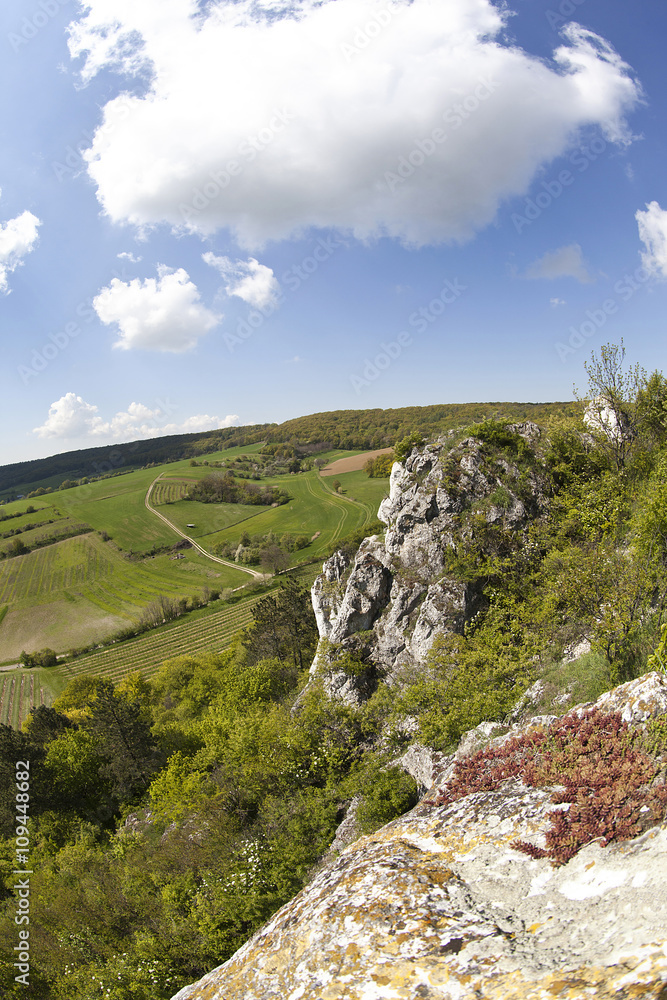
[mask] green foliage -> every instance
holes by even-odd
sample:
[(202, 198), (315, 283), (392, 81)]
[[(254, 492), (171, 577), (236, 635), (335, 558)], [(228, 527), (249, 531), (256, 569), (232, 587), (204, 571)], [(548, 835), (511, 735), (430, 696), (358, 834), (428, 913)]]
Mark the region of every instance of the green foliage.
[(637, 676), (645, 662), (642, 644), (645, 631), (650, 625), (650, 612), (657, 600), (664, 601), (664, 583), (659, 577), (654, 565), (608, 543), (595, 546), (581, 547), (573, 545), (549, 552), (543, 562), (541, 580), (543, 602), (541, 615), (547, 629), (555, 640), (557, 632), (567, 642), (584, 636), (591, 641), (593, 649), (603, 653), (612, 668), (615, 683)]
[(531, 452), (529, 445), (523, 437), (516, 432), (509, 429), (509, 422), (495, 419), (487, 419), (480, 423), (472, 426), (468, 430), (469, 434), (486, 444), (515, 458), (521, 459), (529, 456)]
[(235, 479), (232, 472), (228, 471), (223, 474), (212, 474), (198, 481), (190, 490), (186, 499), (198, 501), (205, 503), (220, 503), (243, 504), (266, 506), (285, 503), (289, 500), (289, 495), (286, 491), (267, 486), (259, 487), (244, 480)]
[(390, 767), (368, 775), (362, 786), (362, 797), (357, 809), (356, 818), (362, 833), (370, 833), (411, 809), (418, 802), (418, 787), (415, 780), (398, 767)]
[(90, 705), (90, 713), (84, 721), (84, 725), (100, 755), (106, 761), (99, 772), (111, 781), (114, 792), (121, 800), (129, 798), (148, 787), (151, 777), (160, 767), (161, 756), (151, 734), (146, 712), (139, 702), (131, 700), (114, 690), (113, 684), (108, 681), (102, 681), (97, 685), (95, 698)]
[(514, 605), (503, 606), (499, 604), (488, 613), (485, 620), (466, 630), (464, 635), (448, 634), (437, 638), (429, 656), (428, 670), (420, 674), (399, 696), (397, 708), (400, 714), (416, 717), (421, 742), (439, 749), (452, 749), (465, 732), (483, 721), (501, 719), (509, 712), (532, 681), (534, 673), (535, 638), (522, 632), (519, 609)]
[(414, 448), (421, 447), (424, 443), (423, 436), (417, 431), (413, 431), (395, 444), (394, 451), (395, 461), (402, 462), (408, 457)]
[(593, 480), (611, 467), (608, 457), (590, 445), (590, 438), (582, 421), (573, 419), (557, 425), (550, 433), (546, 449), (545, 459), (557, 491), (573, 482)]
[(648, 659), (648, 667), (661, 673), (667, 674), (667, 622), (662, 625), (660, 633), (660, 641), (655, 649)]
[(565, 662), (558, 659), (553, 664), (547, 664), (541, 676), (544, 692), (537, 707), (537, 714), (558, 714), (580, 704), (593, 702), (614, 686), (614, 678), (611, 666), (605, 656), (598, 652), (589, 652), (571, 662)]
[(386, 478), (390, 475), (393, 464), (396, 459), (394, 453), (385, 453), (370, 459), (365, 463), (364, 470), (370, 478)]
[(102, 677), (85, 674), (81, 674), (71, 679), (64, 690), (53, 703), (53, 708), (59, 712), (69, 715), (74, 712), (82, 713), (89, 709), (96, 697), (98, 684), (102, 681)]
[(658, 457), (654, 469), (641, 488), (631, 520), (631, 532), (638, 552), (657, 560), (664, 566), (667, 562), (667, 454), (661, 453)]
[(33, 708), (23, 726), (23, 731), (31, 742), (37, 746), (43, 747), (52, 740), (56, 738), (68, 729), (73, 728), (73, 724), (67, 716), (58, 712), (52, 707), (41, 705)]
[(648, 377), (644, 375), (637, 396), (637, 409), (638, 423), (642, 437), (646, 439), (649, 445), (660, 446), (664, 444), (667, 437), (667, 380), (663, 374), (656, 370)]
[(561, 535), (582, 543), (597, 543), (607, 539), (618, 541), (627, 529), (627, 523), (631, 508), (631, 489), (627, 477), (616, 472), (606, 471), (592, 479), (582, 477), (572, 481), (559, 492), (554, 501), (552, 513), (558, 524), (558, 529)]
[[(114, 789), (113, 783), (105, 772), (107, 761), (102, 742), (91, 731), (75, 728), (66, 730), (48, 744), (44, 767), (49, 778), (52, 795), (52, 805), (57, 811), (94, 822), (107, 822), (114, 811), (111, 799)], [(54, 840), (52, 835), (49, 840), (52, 845)]]
[(253, 623), (247, 631), (243, 643), (250, 662), (256, 662), (261, 659), (276, 658), (283, 661), (291, 659), (294, 665), (302, 668), (306, 659), (313, 654), (317, 641), (317, 629), (308, 594), (292, 577), (286, 577), (277, 593), (262, 599), (253, 607)]
[(29, 667), (49, 667), (54, 666), (57, 662), (57, 656), (54, 650), (48, 648), (44, 648), (38, 652), (30, 654), (25, 651), (21, 651), (19, 661), (22, 666)]

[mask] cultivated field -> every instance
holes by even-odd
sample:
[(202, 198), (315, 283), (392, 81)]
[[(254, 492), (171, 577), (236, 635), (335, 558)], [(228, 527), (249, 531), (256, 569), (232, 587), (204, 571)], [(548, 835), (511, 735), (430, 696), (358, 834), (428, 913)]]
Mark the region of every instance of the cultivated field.
[[(0, 606), (8, 606), (9, 610), (0, 624), (0, 662), (16, 661), (22, 650), (33, 651), (48, 646), (61, 653), (71, 647), (100, 639), (138, 618), (143, 608), (161, 594), (173, 597), (199, 597), (204, 587), (223, 589), (241, 586), (248, 581), (245, 573), (210, 561), (193, 551), (186, 551), (182, 559), (176, 560), (165, 554), (137, 561), (127, 558), (112, 544), (91, 533), (64, 541), (0, 563)], [(170, 531), (171, 541), (177, 540), (175, 534)]]
[(59, 668), (61, 675), (67, 680), (79, 674), (89, 674), (107, 677), (116, 682), (129, 673), (140, 671), (145, 678), (151, 676), (164, 661), (180, 655), (194, 655), (205, 652), (221, 652), (230, 645), (235, 635), (249, 624), (252, 618), (252, 607), (261, 597), (255, 596), (248, 600), (229, 606), (225, 606), (211, 614), (200, 616), (195, 613), (183, 621), (177, 620), (161, 628), (136, 638), (73, 660)]
[[(205, 652), (220, 652), (229, 647), (237, 633), (249, 625), (252, 619), (252, 610), (256, 603), (268, 594), (263, 588), (261, 592), (250, 591), (248, 596), (233, 603), (213, 604), (138, 637), (72, 660), (57, 669), (65, 681), (81, 673), (107, 677), (116, 682), (129, 673), (140, 671), (145, 678), (151, 676), (164, 661), (180, 655), (192, 655)], [(306, 566), (294, 572), (302, 586), (310, 587), (319, 571), (319, 566)]]
[[(45, 498), (18, 501), (0, 508), (7, 515), (20, 510), (21, 516), (0, 521), (0, 532), (52, 520), (15, 536), (33, 544), (39, 536), (95, 529), (0, 562), (0, 610), (9, 609), (0, 619), (0, 663), (16, 663), (22, 650), (33, 652), (48, 645), (60, 654), (75, 646), (97, 642), (138, 618), (143, 608), (158, 596), (199, 597), (204, 587), (221, 590), (247, 585), (249, 576), (241, 570), (214, 562), (192, 549), (181, 551), (177, 560), (173, 548), (180, 536), (146, 507), (146, 493), (159, 475), (150, 500), (177, 526), (213, 554), (221, 542), (237, 545), (245, 531), (252, 537), (267, 534), (305, 536), (312, 541), (308, 547), (290, 555), (292, 566), (306, 558), (320, 558), (341, 538), (375, 520), (378, 505), (388, 489), (388, 480), (371, 480), (362, 472), (340, 473), (341, 493), (336, 493), (316, 471), (261, 480), (263, 484), (278, 486), (290, 495), (289, 503), (273, 508), (252, 505), (206, 504), (182, 499), (189, 484), (217, 470), (203, 463), (193, 467), (188, 460), (130, 473), (62, 491)], [(261, 444), (208, 456), (206, 462), (225, 461), (257, 452)], [(331, 462), (355, 457), (337, 450), (325, 457)], [(32, 514), (25, 513), (28, 504), (36, 508)], [(111, 537), (103, 542), (101, 532)]]
[(50, 706), (65, 684), (53, 668), (44, 669), (17, 670), (0, 672), (0, 723), (19, 729), (29, 714), (33, 706), (45, 705)]
[(380, 450), (370, 451), (349, 457), (339, 459), (329, 464), (321, 469), (321, 475), (326, 477), (331, 476), (338, 476), (344, 473), (363, 470), (367, 461), (375, 458), (380, 455), (392, 453), (394, 448), (385, 448)]

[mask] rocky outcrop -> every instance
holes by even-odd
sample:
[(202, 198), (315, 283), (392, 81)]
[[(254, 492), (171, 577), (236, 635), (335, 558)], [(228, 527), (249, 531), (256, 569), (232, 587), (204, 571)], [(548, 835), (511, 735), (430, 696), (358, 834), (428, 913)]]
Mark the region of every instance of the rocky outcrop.
[[(177, 995), (177, 1000), (435, 1000), (585, 1000), (665, 999), (667, 984), (667, 824), (658, 825), (629, 840), (604, 847), (592, 841), (560, 868), (515, 850), (511, 845), (516, 838), (541, 843), (553, 808), (550, 789), (525, 786), (518, 777), (510, 777), (493, 790), (473, 792), (440, 807), (431, 804), (450, 777), (456, 759), (441, 760), (438, 783), (414, 810), (373, 834), (351, 844), (225, 964)], [(603, 711), (618, 711), (633, 725), (667, 712), (667, 679), (653, 672), (602, 697), (597, 704)], [(456, 750), (459, 761), (493, 737), (497, 746), (513, 735), (479, 727)], [(528, 724), (535, 730), (549, 721), (543, 719)]]
[(338, 614), (344, 593), (344, 579), (350, 562), (345, 553), (338, 551), (324, 564), (322, 574), (317, 577), (312, 589), (312, 602), (320, 636), (328, 638), (332, 625)]
[[(450, 437), (416, 450), (402, 463), (393, 464), (389, 496), (382, 502), (377, 516), (388, 526), (383, 540), (376, 536), (363, 542), (351, 567), (340, 552), (327, 561), (311, 592), (321, 638), (326, 641), (319, 649), (312, 672), (328, 671), (327, 691), (357, 703), (374, 690), (373, 676), (380, 675), (392, 683), (403, 666), (423, 666), (438, 635), (461, 631), (479, 608), (480, 596), (476, 584), (450, 569), (460, 554), (468, 552), (472, 540), (480, 554), (491, 553), (500, 544), (521, 545), (524, 527), (547, 505), (537, 459), (521, 465), (493, 451), (473, 436), (455, 445)], [(362, 689), (335, 670), (338, 653), (351, 653), (370, 666)], [(528, 423), (509, 428), (530, 447), (539, 437), (539, 428)], [(363, 636), (364, 652), (354, 637), (373, 629), (372, 641)]]

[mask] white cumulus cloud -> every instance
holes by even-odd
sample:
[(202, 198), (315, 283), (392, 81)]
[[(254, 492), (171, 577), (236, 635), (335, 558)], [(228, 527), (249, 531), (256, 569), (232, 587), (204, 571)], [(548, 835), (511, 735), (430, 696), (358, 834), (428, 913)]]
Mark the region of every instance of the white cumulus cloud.
[(652, 273), (661, 275), (667, 279), (667, 211), (662, 209), (657, 200), (646, 204), (646, 211), (638, 210), (635, 215), (638, 225), (640, 239), (645, 244), (645, 250), (642, 255), (642, 260), (645, 268)]
[(68, 392), (50, 406), (48, 415), (43, 424), (32, 431), (40, 437), (51, 439), (86, 439), (114, 441), (128, 441), (176, 434), (197, 432), (233, 426), (239, 422), (238, 414), (221, 417), (202, 414), (190, 416), (180, 423), (169, 421), (169, 413), (159, 407), (151, 408), (136, 402), (131, 402), (126, 411), (119, 412), (106, 421), (99, 414), (99, 408), (72, 392)]
[(589, 273), (584, 260), (581, 246), (577, 244), (572, 244), (547, 253), (530, 265), (526, 272), (526, 277), (533, 279), (553, 279), (565, 277), (571, 277), (582, 283), (590, 283), (593, 279)]
[(201, 256), (204, 262), (217, 270), (225, 281), (225, 290), (228, 295), (238, 297), (255, 308), (271, 308), (277, 305), (280, 295), (280, 287), (271, 268), (258, 262), (255, 258), (250, 257), (247, 261), (233, 261), (229, 258), (208, 252)]
[(38, 228), (41, 224), (40, 220), (29, 211), (25, 211), (20, 215), (4, 223), (0, 223), (0, 292), (9, 292), (8, 275), (23, 263), (23, 259), (34, 247), (38, 238)]
[(206, 235), (225, 228), (247, 249), (303, 232), (308, 227), (332, 227), (364, 239), (389, 235), (411, 246), (466, 239), (493, 220), (502, 201), (526, 193), (542, 167), (581, 141), (582, 130), (598, 128), (609, 142), (628, 143), (631, 137), (626, 118), (643, 96), (630, 68), (605, 40), (574, 23), (567, 25), (550, 62), (503, 41), (503, 30), (511, 12), (487, 0), (209, 0), (85, 0), (85, 13), (70, 28), (70, 53), (81, 60), (85, 81), (106, 67), (137, 77), (143, 88), (141, 95), (121, 95), (105, 104), (103, 119), (84, 158), (101, 204), (111, 220), (143, 227), (164, 222)]
[(70, 391), (50, 406), (47, 418), (43, 424), (33, 429), (34, 433), (43, 438), (76, 438), (93, 433), (96, 427), (103, 422), (98, 415), (98, 407), (85, 402), (83, 398)]
[(201, 337), (220, 322), (221, 317), (213, 313), (201, 303), (198, 289), (184, 269), (171, 270), (162, 266), (158, 270), (158, 278), (136, 279), (126, 282), (116, 277), (94, 297), (93, 304), (99, 318), (106, 325), (117, 324), (119, 337), (114, 346), (126, 349), (140, 349), (181, 353), (193, 348)]

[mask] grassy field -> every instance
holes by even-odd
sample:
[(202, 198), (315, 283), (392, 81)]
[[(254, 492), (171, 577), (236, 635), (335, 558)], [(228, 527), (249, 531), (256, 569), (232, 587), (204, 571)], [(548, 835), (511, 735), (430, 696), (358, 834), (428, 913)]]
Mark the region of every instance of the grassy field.
[[(160, 507), (161, 512), (171, 521), (190, 536), (198, 540), (203, 540), (207, 536), (253, 517), (266, 508), (255, 505), (231, 504), (208, 504), (197, 501), (180, 500), (161, 504), (155, 503), (153, 495), (151, 495), (151, 503)], [(194, 523), (193, 529), (187, 526)]]
[[(188, 460), (141, 470), (58, 492), (54, 504), (71, 517), (87, 523), (97, 531), (106, 531), (124, 552), (147, 553), (155, 548), (175, 542), (174, 533), (145, 508), (145, 496), (152, 482), (161, 475), (183, 481), (193, 482), (211, 473), (212, 469), (206, 466), (192, 467)], [(250, 454), (261, 447), (257, 445), (242, 449), (232, 449), (207, 456), (207, 461), (225, 461), (242, 454)]]
[[(292, 561), (297, 562), (305, 556), (312, 558), (323, 556), (337, 540), (375, 520), (379, 504), (388, 491), (388, 480), (371, 480), (362, 472), (349, 473), (338, 477), (343, 493), (334, 493), (331, 479), (324, 480), (314, 471), (297, 476), (288, 476), (262, 481), (286, 490), (291, 494), (289, 503), (273, 508), (255, 508), (256, 513), (246, 520), (210, 533), (204, 536), (204, 544), (210, 549), (221, 542), (238, 543), (245, 530), (251, 537), (273, 532), (279, 536), (285, 533), (307, 536), (312, 539), (310, 547), (292, 555)], [(180, 505), (176, 504), (169, 508), (172, 513)], [(191, 506), (188, 502), (184, 502), (185, 507)]]

